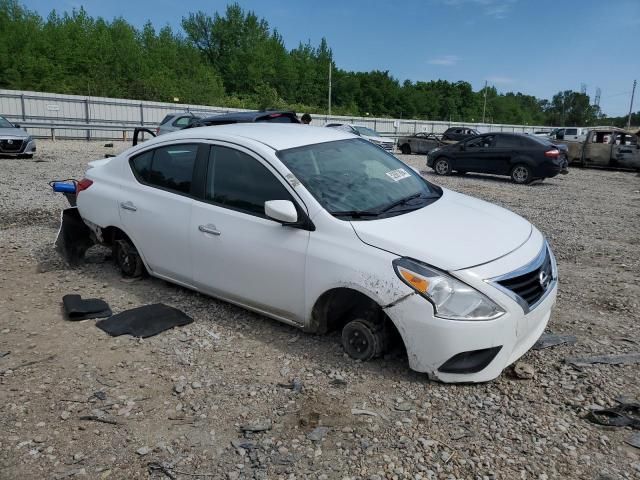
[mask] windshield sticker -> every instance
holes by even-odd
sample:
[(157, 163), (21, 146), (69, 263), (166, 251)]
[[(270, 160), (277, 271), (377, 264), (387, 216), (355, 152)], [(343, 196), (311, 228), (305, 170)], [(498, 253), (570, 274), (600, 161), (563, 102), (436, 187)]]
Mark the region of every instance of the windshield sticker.
[(411, 176), (407, 171), (402, 168), (398, 168), (400, 169), (393, 170), (386, 172), (386, 175), (396, 182), (397, 182), (403, 179), (408, 178)]
[(294, 189), (302, 183), (291, 173), (287, 173), (285, 176), (285, 177), (289, 183)]

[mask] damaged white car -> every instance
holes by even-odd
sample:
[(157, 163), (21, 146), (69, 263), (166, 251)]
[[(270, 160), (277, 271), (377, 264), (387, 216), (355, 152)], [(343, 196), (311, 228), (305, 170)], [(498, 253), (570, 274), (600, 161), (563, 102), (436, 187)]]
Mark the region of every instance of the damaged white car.
[(111, 158), (92, 162), (85, 178), (76, 184), (77, 208), (66, 209), (58, 244), (68, 256), (79, 258), (93, 241), (112, 246), (123, 275), (149, 274), (225, 300), (317, 334), (341, 328), (344, 349), (351, 357), (365, 361), (383, 354), (397, 333), (405, 344), (410, 368), (445, 382), (479, 382), (492, 380), (534, 344), (546, 327), (557, 296), (557, 270), (554, 256), (542, 234), (524, 219), (505, 209), (431, 184), (391, 154), (362, 139), (339, 130), (296, 125), (238, 124), (185, 130), (155, 138)]

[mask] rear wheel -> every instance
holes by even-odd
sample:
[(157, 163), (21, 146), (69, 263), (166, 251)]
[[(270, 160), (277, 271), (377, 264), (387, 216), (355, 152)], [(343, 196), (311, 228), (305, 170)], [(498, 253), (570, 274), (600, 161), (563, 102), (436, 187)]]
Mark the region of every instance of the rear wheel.
[(411, 154), (411, 148), (409, 144), (403, 144), (400, 149), (401, 149), (402, 154), (407, 154), (405, 155)]
[(446, 158), (441, 157), (437, 159), (434, 163), (433, 168), (436, 174), (441, 175), (448, 175), (452, 172), (450, 161)]
[(144, 269), (144, 265), (136, 248), (127, 238), (122, 238), (114, 241), (114, 258), (116, 263), (120, 270), (123, 277), (134, 278), (142, 276)]
[(352, 358), (357, 360), (366, 361), (378, 357), (383, 354), (388, 342), (387, 335), (383, 325), (377, 325), (367, 320), (356, 318), (345, 325), (342, 331), (342, 342), (345, 352)]
[(519, 164), (514, 167), (511, 172), (511, 177), (512, 181), (518, 184), (526, 184), (532, 182), (532, 176), (531, 171), (529, 167), (523, 164)]

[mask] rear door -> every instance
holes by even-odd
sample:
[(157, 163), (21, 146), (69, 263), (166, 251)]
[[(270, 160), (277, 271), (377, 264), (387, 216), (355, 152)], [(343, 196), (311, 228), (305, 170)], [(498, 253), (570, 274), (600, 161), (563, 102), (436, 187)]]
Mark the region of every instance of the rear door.
[(611, 161), (613, 157), (612, 152), (614, 137), (614, 131), (599, 130), (590, 132), (585, 143), (583, 153), (583, 161), (584, 165), (603, 166), (612, 166)]
[(266, 161), (249, 151), (233, 145), (211, 145), (207, 161), (206, 181), (203, 196), (194, 202), (189, 230), (195, 287), (213, 295), (257, 309), (297, 323), (303, 322), (305, 307), (305, 263), (310, 231), (286, 226), (265, 216), (264, 203), (269, 200), (290, 200), (301, 205), (283, 179)]
[(615, 138), (615, 142), (613, 148), (613, 158), (618, 167), (636, 169), (640, 168), (640, 146), (637, 142), (638, 137), (622, 132), (617, 132)]
[(128, 172), (129, 181), (123, 182), (119, 200), (120, 217), (125, 231), (134, 243), (149, 267), (155, 274), (185, 284), (190, 284), (192, 275), (188, 236), (191, 216), (193, 179), (198, 151), (206, 146), (191, 142), (171, 144), (148, 150), (129, 159)]
[(491, 155), (488, 159), (492, 173), (505, 175), (510, 173), (512, 165), (512, 159), (525, 153), (522, 139), (516, 135), (500, 134), (496, 134), (491, 150)]

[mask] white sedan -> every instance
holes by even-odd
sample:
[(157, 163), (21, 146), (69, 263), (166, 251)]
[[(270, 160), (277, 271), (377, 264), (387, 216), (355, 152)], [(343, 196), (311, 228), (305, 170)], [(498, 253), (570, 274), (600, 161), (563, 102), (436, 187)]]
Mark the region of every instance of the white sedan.
[(395, 334), (403, 340), (411, 368), (445, 382), (479, 382), (492, 380), (533, 345), (547, 325), (557, 294), (557, 270), (553, 254), (542, 234), (526, 220), (501, 207), (433, 185), (395, 157), (365, 140), (339, 130), (298, 125), (239, 124), (191, 129), (164, 135), (132, 148), (115, 157), (91, 162), (85, 178), (77, 184), (77, 211), (95, 241), (112, 246), (123, 275), (135, 276), (146, 273), (206, 293), (317, 334), (341, 328), (343, 347), (352, 358), (366, 360), (382, 355)]

